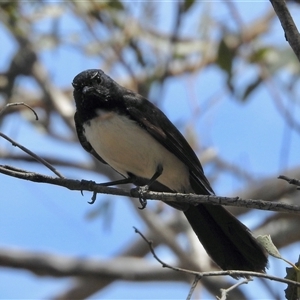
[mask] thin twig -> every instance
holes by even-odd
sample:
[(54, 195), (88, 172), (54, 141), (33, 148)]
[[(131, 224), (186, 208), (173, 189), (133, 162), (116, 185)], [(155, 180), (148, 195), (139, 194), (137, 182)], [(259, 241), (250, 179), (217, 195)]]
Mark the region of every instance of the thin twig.
[(190, 300), (195, 289), (199, 281), (200, 279), (201, 281), (201, 277), (200, 277), (197, 275), (196, 275), (192, 284), (188, 295), (186, 300)]
[(249, 279), (245, 279), (239, 282), (238, 282), (227, 289), (221, 289), (221, 298), (217, 297), (218, 300), (226, 300), (228, 293), (238, 287), (243, 284), (248, 284), (249, 281), (252, 281), (252, 279), (248, 278)]
[[(40, 155), (41, 158), (45, 160), (52, 165), (54, 165), (62, 167), (75, 168), (81, 170), (95, 171), (95, 165), (91, 162), (78, 162), (74, 160), (73, 161), (58, 157), (54, 157), (45, 155), (42, 156)], [(2, 160), (19, 161), (31, 163), (39, 163), (33, 158), (32, 157), (22, 153), (12, 153), (8, 151), (4, 151), (0, 150), (0, 155)]]
[(300, 180), (296, 179), (290, 178), (284, 175), (281, 175), (277, 178), (282, 179), (286, 181), (290, 184), (297, 186), (299, 186), (300, 188)]
[(227, 276), (238, 277), (248, 277), (252, 276), (255, 277), (259, 277), (287, 284), (291, 284), (300, 287), (300, 282), (293, 281), (288, 279), (281, 278), (273, 276), (263, 273), (249, 271), (235, 270), (218, 271), (200, 272), (185, 269), (172, 266), (162, 261), (156, 254), (154, 250), (152, 245), (152, 241), (149, 241), (138, 229), (134, 227), (136, 233), (138, 233), (145, 241), (149, 246), (150, 251), (155, 259), (163, 266), (161, 267), (166, 267), (171, 269), (175, 271), (181, 272), (192, 275), (197, 276), (201, 279), (203, 277), (220, 276), (229, 275)]
[(171, 269), (175, 271), (180, 271), (184, 272), (185, 269), (181, 269), (181, 268), (174, 267), (162, 261), (156, 254), (153, 247), (153, 242), (149, 240), (135, 227), (133, 227), (136, 233), (138, 233), (146, 242), (149, 246), (150, 251), (155, 259), (163, 266), (161, 267), (166, 267)]
[[(45, 160), (25, 147), (13, 140), (4, 134), (0, 132), (0, 136), (10, 142), (11, 142), (13, 146), (15, 146), (19, 148), (23, 151), (28, 154), (32, 157), (39, 162), (43, 164), (48, 168), (55, 174), (59, 177), (62, 178), (64, 178), (54, 167)], [(16, 102), (14, 103), (10, 103), (5, 105), (0, 111), (0, 115), (8, 108), (12, 106), (15, 106), (22, 105), (30, 109), (34, 114), (36, 118), (36, 120), (38, 120), (38, 116), (34, 109), (32, 108), (27, 104), (23, 102)]]
[(27, 104), (23, 102), (13, 102), (15, 103), (10, 103), (5, 105), (1, 110), (0, 108), (0, 115), (3, 114), (6, 109), (12, 106), (15, 106), (22, 105), (30, 109), (34, 114), (36, 118), (36, 120), (38, 120), (38, 116), (34, 109)]
[(48, 168), (55, 174), (56, 174), (58, 177), (63, 178), (65, 177), (59, 173), (54, 167), (45, 160), (25, 147), (13, 140), (4, 134), (0, 132), (0, 136), (8, 141), (12, 143), (12, 145), (17, 147), (21, 149), (23, 151), (31, 156), (36, 160), (44, 165)]

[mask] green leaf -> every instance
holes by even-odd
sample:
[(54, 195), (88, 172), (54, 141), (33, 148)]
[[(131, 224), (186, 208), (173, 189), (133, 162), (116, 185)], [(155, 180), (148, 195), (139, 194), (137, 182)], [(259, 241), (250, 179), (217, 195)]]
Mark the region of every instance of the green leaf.
[(227, 81), (226, 81), (228, 89), (233, 93), (234, 93), (234, 86), (231, 81), (232, 79), (232, 73), (233, 61), (235, 57), (236, 51), (233, 47), (229, 47), (224, 38), (220, 41), (220, 42), (217, 55), (216, 63), (226, 74), (227, 72)]
[(195, 2), (195, 0), (185, 0), (183, 4), (183, 11), (186, 12), (188, 11)]
[(251, 54), (249, 58), (249, 62), (253, 63), (257, 63), (264, 62), (267, 56), (270, 52), (275, 51), (269, 47), (263, 47), (256, 50)]
[(282, 258), (278, 250), (274, 244), (273, 243), (271, 239), (270, 235), (260, 235), (256, 238), (259, 243), (260, 244), (261, 244), (268, 253), (274, 257), (281, 259), (283, 259)]
[[(300, 296), (300, 288), (295, 286), (296, 285), (289, 284), (287, 288), (285, 290), (285, 298), (288, 300), (299, 300)], [(294, 280), (292, 281), (300, 282), (300, 272), (295, 269), (296, 268), (290, 267), (288, 268), (286, 268), (287, 275), (286, 275), (285, 279)], [(298, 268), (299, 266), (300, 255), (298, 260), (299, 261), (295, 264)]]
[(124, 10), (124, 6), (123, 6), (122, 2), (121, 2), (118, 0), (111, 0), (107, 2), (108, 7), (118, 10)]
[(249, 84), (240, 98), (243, 101), (245, 101), (253, 91), (255, 91), (257, 87), (261, 84), (262, 81), (260, 77), (259, 77), (255, 80), (250, 84)]
[(221, 69), (224, 70), (231, 78), (232, 72), (233, 59), (235, 58), (235, 49), (229, 47), (224, 39), (223, 38), (220, 42), (218, 50), (216, 64), (218, 64)]

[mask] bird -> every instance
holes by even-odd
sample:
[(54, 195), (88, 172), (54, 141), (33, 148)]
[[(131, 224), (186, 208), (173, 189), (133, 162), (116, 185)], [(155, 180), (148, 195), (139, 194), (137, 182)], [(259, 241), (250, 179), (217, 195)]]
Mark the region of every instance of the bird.
[[(214, 195), (214, 191), (205, 175), (201, 164), (197, 156), (185, 138), (175, 126), (161, 110), (151, 102), (141, 95), (120, 85), (99, 69), (88, 69), (75, 76), (72, 83), (76, 110), (74, 117), (78, 138), (83, 148), (101, 162), (108, 165), (121, 175), (122, 179), (104, 184), (105, 185), (113, 185), (125, 183), (131, 183), (138, 187), (146, 186), (150, 191), (178, 193), (192, 193), (200, 195)], [(196, 205), (174, 201), (166, 203), (183, 212), (189, 223), (208, 254), (219, 267), (224, 270), (234, 270), (264, 272), (268, 264), (268, 258), (265, 249), (257, 241), (248, 228), (222, 206), (203, 203)]]

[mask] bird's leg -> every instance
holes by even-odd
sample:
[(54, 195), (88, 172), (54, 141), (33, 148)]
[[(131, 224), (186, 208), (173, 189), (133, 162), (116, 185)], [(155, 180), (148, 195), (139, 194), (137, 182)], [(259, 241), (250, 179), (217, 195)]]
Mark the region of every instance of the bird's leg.
[[(147, 204), (147, 199), (142, 195), (145, 193), (149, 190), (149, 188), (163, 172), (163, 168), (161, 164), (160, 163), (157, 167), (155, 172), (153, 176), (151, 177), (146, 185), (138, 187), (139, 197), (139, 201), (141, 205), (142, 206), (138, 208), (140, 209), (144, 209), (145, 208)], [(131, 174), (130, 177), (114, 181), (104, 183), (100, 183), (99, 185), (104, 186), (110, 186), (122, 184), (128, 184), (130, 183), (135, 184), (136, 180), (137, 180), (136, 176), (135, 176)], [(92, 198), (92, 199), (87, 203), (92, 204), (96, 201), (96, 197), (97, 193), (95, 191)]]
[(114, 181), (104, 183), (100, 183), (99, 185), (104, 186), (110, 186), (124, 184), (134, 183), (134, 178), (133, 178), (127, 177), (129, 178), (126, 178)]
[(156, 170), (154, 174), (150, 179), (146, 185), (142, 186), (141, 185), (138, 189), (140, 195), (139, 197), (139, 201), (141, 205), (142, 206), (138, 208), (140, 209), (144, 209), (145, 208), (147, 204), (147, 200), (143, 195), (144, 193), (148, 191), (150, 186), (155, 182), (158, 177), (162, 174), (163, 170), (163, 166), (160, 164), (159, 164), (156, 169)]

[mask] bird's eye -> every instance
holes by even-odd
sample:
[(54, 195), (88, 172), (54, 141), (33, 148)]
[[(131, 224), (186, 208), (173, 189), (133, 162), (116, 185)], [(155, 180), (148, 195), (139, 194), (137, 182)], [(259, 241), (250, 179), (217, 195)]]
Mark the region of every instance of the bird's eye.
[(103, 82), (102, 77), (98, 76), (95, 78), (95, 82), (96, 80), (97, 84), (101, 85), (99, 84), (102, 84), (102, 80)]
[(92, 81), (97, 84), (98, 84), (98, 85), (102, 83), (102, 77), (98, 74), (100, 73), (96, 72), (91, 76)]

